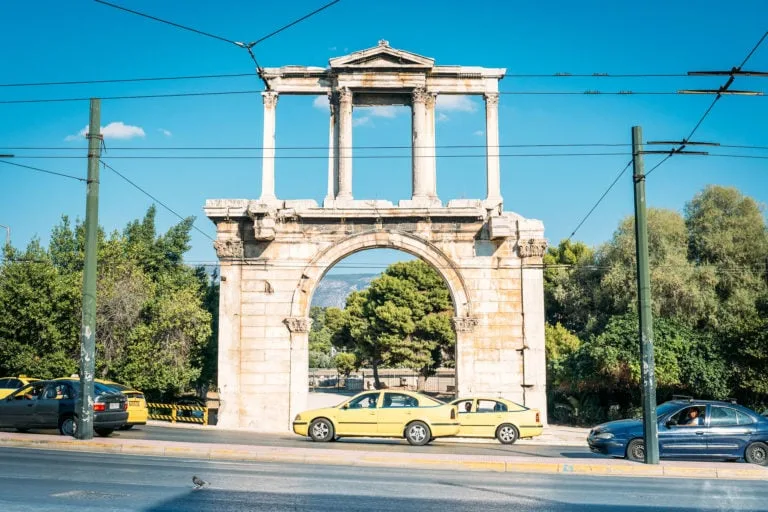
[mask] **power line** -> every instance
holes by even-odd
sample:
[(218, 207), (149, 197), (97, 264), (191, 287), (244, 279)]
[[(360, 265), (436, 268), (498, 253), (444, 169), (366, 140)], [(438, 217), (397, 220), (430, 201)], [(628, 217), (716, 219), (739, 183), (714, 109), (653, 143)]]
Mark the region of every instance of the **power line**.
[[(444, 145), (414, 146), (420, 148), (470, 149), (475, 148), (479, 149), (492, 148), (540, 148), (551, 147), (555, 148), (564, 147), (628, 147), (632, 144), (622, 143), (574, 143), (540, 144), (502, 144), (494, 146), (485, 144), (467, 145)], [(128, 150), (132, 151), (141, 150), (166, 150), (170, 151), (181, 150), (196, 150), (205, 151), (209, 150), (238, 151), (263, 150), (263, 146), (217, 146), (208, 147), (186, 146), (122, 147), (111, 146), (109, 150)], [(81, 150), (83, 148), (67, 146), (46, 147), (42, 146), (0, 146), (2, 150)], [(363, 145), (359, 146), (355, 145), (353, 149), (412, 149), (414, 145)], [(281, 146), (274, 149), (278, 151), (289, 150), (318, 150), (327, 151), (330, 146)], [(742, 147), (747, 148), (751, 146), (721, 146), (725, 147)], [(339, 146), (340, 150), (346, 146)]]
[[(183, 221), (187, 220), (174, 210), (148, 192), (115, 169), (101, 159), (100, 160), (101, 164), (113, 172), (135, 188), (150, 198), (155, 202), (176, 216)], [(193, 223), (191, 227), (212, 241), (215, 239), (200, 229)]]
[(16, 163), (5, 160), (0, 160), (0, 164), (1, 163), (18, 167), (33, 171), (67, 178), (77, 180), (82, 182), (86, 182), (86, 179), (71, 175), (63, 173), (47, 170), (39, 168)]
[[(688, 96), (688, 93), (678, 91), (553, 91), (500, 91), (499, 94), (506, 95), (576, 95), (599, 96), (610, 96), (614, 95), (622, 96), (657, 95)], [(99, 98), (104, 101), (113, 100), (129, 100), (163, 98), (198, 97), (215, 96), (238, 95), (261, 94), (265, 90), (240, 90), (238, 91), (216, 91), (181, 93), (146, 94), (102, 96)], [(89, 101), (91, 97), (68, 97), (64, 98), (47, 98), (0, 100), (0, 104), (20, 104), (74, 102)], [(761, 91), (757, 96), (766, 96)], [(717, 94), (716, 91), (709, 94)]]
[[(155, 156), (145, 155), (126, 155), (122, 156), (112, 155), (110, 159), (145, 160), (262, 160), (264, 156), (258, 155), (237, 156), (229, 155), (216, 156), (208, 155), (159, 155)], [(495, 155), (501, 158), (556, 157), (615, 156), (624, 156), (629, 152), (604, 152), (602, 153), (533, 153), (503, 154)], [(365, 160), (366, 159), (410, 159), (415, 157), (432, 158), (428, 155), (407, 155), (355, 155), (351, 157), (339, 157)], [(58, 155), (15, 155), (15, 159), (78, 159), (87, 158), (84, 156)], [(274, 155), (272, 159), (285, 159), (310, 160), (317, 159), (328, 160), (328, 154), (323, 155)], [(461, 159), (468, 158), (486, 158), (486, 154), (454, 154), (450, 155), (436, 155), (437, 159), (457, 158)]]
[(729, 73), (729, 77), (725, 83), (715, 92), (715, 96), (710, 104), (688, 135), (676, 149), (670, 151), (669, 155), (660, 162), (645, 174), (646, 178), (668, 160), (677, 152), (681, 152), (711, 112), (724, 93), (728, 92), (735, 79), (736, 74), (738, 74), (760, 45), (761, 45), (768, 35), (768, 31), (766, 31), (749, 52), (742, 62), (739, 66), (731, 69)]
[(613, 181), (592, 207), (582, 219), (575, 228), (569, 236), (567, 240), (571, 240), (578, 230), (591, 215), (599, 205), (602, 201), (612, 189), (627, 170), (632, 163), (631, 159), (626, 165), (617, 175)]

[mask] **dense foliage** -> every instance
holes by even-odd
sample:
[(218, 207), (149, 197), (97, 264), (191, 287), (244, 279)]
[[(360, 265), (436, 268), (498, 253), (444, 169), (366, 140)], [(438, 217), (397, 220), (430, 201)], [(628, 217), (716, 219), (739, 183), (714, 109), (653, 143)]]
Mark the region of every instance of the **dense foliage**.
[[(768, 403), (768, 230), (759, 204), (732, 188), (709, 186), (687, 203), (683, 216), (670, 210), (648, 209), (648, 224), (658, 401), (679, 392), (704, 398), (734, 397), (751, 406), (761, 407)], [(631, 217), (622, 221), (610, 241), (593, 251), (583, 244), (564, 241), (548, 250), (545, 260), (546, 335), (551, 413), (555, 420), (591, 423), (612, 417), (633, 414), (640, 402), (640, 386), (634, 222)]]
[[(124, 382), (155, 396), (172, 395), (196, 385), (203, 386), (215, 381), (216, 347), (214, 314), (218, 307), (217, 284), (201, 269), (193, 269), (183, 264), (182, 257), (189, 247), (190, 218), (169, 229), (167, 233), (158, 235), (155, 228), (155, 210), (152, 206), (143, 219), (132, 222), (121, 232), (99, 233), (97, 291), (97, 376)], [(65, 216), (54, 229), (47, 250), (34, 240), (22, 251), (6, 246), (4, 262), (0, 268), (0, 346), (0, 375), (25, 374), (41, 378), (52, 378), (70, 375), (79, 371), (82, 274), (84, 262), (84, 229), (81, 221), (72, 225)]]

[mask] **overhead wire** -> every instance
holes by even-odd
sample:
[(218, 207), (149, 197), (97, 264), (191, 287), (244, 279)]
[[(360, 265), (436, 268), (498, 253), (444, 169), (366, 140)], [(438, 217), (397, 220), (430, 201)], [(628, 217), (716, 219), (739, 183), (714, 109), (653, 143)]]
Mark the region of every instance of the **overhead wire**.
[(574, 229), (567, 239), (570, 240), (596, 209), (603, 200), (612, 189), (627, 170), (632, 163), (631, 159), (620, 172), (616, 176), (609, 186), (591, 208)]
[[(108, 164), (102, 159), (100, 159), (100, 163), (105, 167), (111, 171), (158, 204), (183, 221), (188, 220), (182, 216), (163, 202), (157, 198), (140, 186), (118, 171)], [(213, 242), (215, 239), (192, 223), (192, 228), (194, 229)]]
[(26, 165), (16, 163), (5, 160), (0, 160), (0, 164), (1, 163), (22, 168), (33, 171), (66, 178), (75, 180), (83, 182), (87, 182), (87, 180), (73, 175), (48, 170)]

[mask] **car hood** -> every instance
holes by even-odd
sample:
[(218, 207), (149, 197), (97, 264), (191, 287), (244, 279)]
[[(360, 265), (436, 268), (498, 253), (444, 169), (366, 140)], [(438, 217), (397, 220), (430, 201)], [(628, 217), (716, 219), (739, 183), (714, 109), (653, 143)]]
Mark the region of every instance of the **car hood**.
[(318, 416), (334, 416), (337, 411), (338, 413), (338, 407), (328, 407), (324, 408), (321, 408), (303, 411), (297, 415), (300, 417), (299, 421), (306, 421), (310, 419), (314, 418)]
[(643, 424), (641, 419), (625, 419), (623, 420), (618, 420), (605, 423), (597, 426), (592, 429), (593, 432), (608, 432), (617, 433), (637, 430), (642, 431)]

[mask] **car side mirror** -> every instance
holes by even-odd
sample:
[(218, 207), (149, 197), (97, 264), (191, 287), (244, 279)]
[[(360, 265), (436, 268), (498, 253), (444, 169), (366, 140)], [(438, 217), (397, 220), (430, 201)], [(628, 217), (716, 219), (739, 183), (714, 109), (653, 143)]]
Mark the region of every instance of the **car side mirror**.
[(665, 426), (668, 427), (675, 426), (677, 425), (677, 421), (673, 419), (669, 419), (665, 422)]
[(347, 410), (345, 409), (349, 409), (349, 405), (345, 403), (342, 407), (342, 409)]

